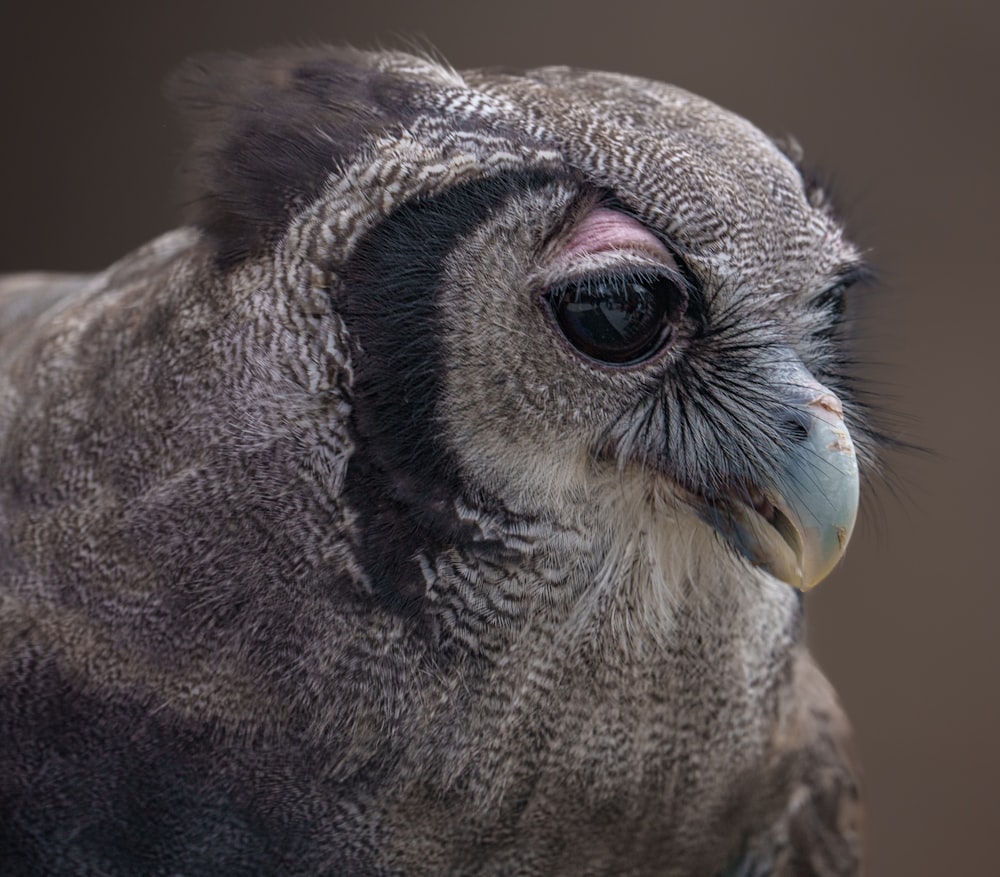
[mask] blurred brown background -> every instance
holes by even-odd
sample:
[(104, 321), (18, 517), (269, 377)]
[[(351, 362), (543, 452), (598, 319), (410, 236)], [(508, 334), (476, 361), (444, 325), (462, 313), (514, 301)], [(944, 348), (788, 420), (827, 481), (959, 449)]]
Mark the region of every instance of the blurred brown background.
[(566, 64), (611, 69), (672, 81), (745, 115), (771, 134), (794, 133), (811, 161), (833, 178), (835, 194), (883, 278), (867, 309), (862, 346), (897, 433), (934, 453), (894, 455), (888, 483), (870, 487), (861, 524), (844, 565), (808, 599), (813, 645), (851, 713), (865, 767), (869, 805), (869, 874), (911, 877), (1000, 873), (1000, 600), (997, 451), (1000, 303), (995, 277), (1000, 249), (996, 211), (1000, 81), (998, 17), (985, 4), (743, 2), (657, 3), (515, 0), (488, 5), (372, 0), (355, 4), (300, 0), (277, 3), (172, 1), (163, 3), (36, 4), (0, 12), (0, 269), (97, 269), (179, 221), (171, 179), (183, 138), (159, 92), (164, 73), (194, 51), (322, 41), (360, 46), (430, 44), (456, 66)]

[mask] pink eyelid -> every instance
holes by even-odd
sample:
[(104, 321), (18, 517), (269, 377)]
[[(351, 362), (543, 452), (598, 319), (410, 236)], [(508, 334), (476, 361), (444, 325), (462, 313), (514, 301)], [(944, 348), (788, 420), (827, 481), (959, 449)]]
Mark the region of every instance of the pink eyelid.
[(673, 257), (661, 241), (641, 223), (626, 214), (606, 208), (596, 208), (584, 217), (574, 230), (569, 240), (554, 256), (556, 265), (586, 255), (591, 255), (611, 251), (623, 251), (646, 255), (669, 264), (673, 264)]

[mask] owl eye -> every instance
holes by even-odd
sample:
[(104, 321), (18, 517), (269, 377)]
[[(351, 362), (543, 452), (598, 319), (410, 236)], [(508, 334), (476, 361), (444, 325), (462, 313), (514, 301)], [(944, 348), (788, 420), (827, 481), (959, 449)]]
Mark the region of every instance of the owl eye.
[(843, 317), (846, 311), (846, 294), (848, 286), (844, 283), (840, 283), (825, 291), (818, 296), (816, 300), (816, 306), (822, 310), (826, 310), (832, 313), (837, 318)]
[(617, 365), (635, 364), (646, 360), (663, 348), (670, 340), (674, 322), (683, 310), (686, 294), (675, 281), (663, 276), (636, 274), (611, 274), (586, 277), (549, 290), (545, 297), (559, 327), (569, 342), (584, 355), (599, 362)]

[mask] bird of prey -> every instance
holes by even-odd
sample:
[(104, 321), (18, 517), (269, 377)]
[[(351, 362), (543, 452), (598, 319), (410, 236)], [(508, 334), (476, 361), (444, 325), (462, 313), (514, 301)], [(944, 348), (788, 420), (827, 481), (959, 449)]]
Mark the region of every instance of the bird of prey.
[(189, 221), (96, 275), (14, 274), (0, 283), (0, 870), (3, 874), (116, 875), (854, 875), (860, 872), (860, 801), (843, 712), (803, 644), (802, 592), (824, 577), (843, 553), (855, 520), (859, 481), (878, 448), (846, 365), (844, 293), (867, 269), (794, 145), (779, 146), (743, 119), (676, 87), (630, 77), (564, 68), (460, 71), (408, 53), (305, 48), (246, 57), (222, 54), (188, 61), (167, 86), (191, 127)]

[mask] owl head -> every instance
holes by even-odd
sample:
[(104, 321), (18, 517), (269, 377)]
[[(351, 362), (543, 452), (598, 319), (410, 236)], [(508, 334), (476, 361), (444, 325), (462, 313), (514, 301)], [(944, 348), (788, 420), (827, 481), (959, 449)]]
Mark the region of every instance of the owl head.
[(93, 862), (155, 862), (162, 869), (413, 873), (662, 873), (781, 873), (806, 861), (825, 873), (857, 872), (857, 794), (836, 699), (803, 650), (799, 592), (823, 578), (843, 552), (855, 520), (860, 468), (871, 463), (876, 439), (850, 382), (844, 334), (845, 292), (867, 269), (792, 146), (783, 149), (744, 120), (678, 88), (635, 78), (560, 68), (460, 72), (419, 56), (323, 49), (197, 59), (179, 70), (169, 89), (192, 125), (189, 222), (92, 277), (23, 276), (0, 282), (0, 577), (6, 635), (0, 642), (0, 784), (11, 803), (7, 834), (52, 871), (94, 870)]
[(397, 576), (435, 546), (489, 537), (471, 509), (491, 509), (496, 515), (591, 528), (597, 542), (643, 531), (670, 533), (676, 555), (682, 542), (720, 548), (733, 570), (748, 565), (805, 589), (823, 578), (843, 552), (853, 525), (858, 496), (858, 458), (870, 457), (872, 441), (851, 402), (840, 329), (846, 289), (867, 272), (857, 249), (847, 241), (825, 195), (790, 155), (744, 120), (676, 87), (614, 75), (547, 67), (518, 75), (487, 71), (456, 72), (413, 56), (306, 50), (250, 60), (228, 57), (192, 62), (173, 80), (172, 92), (195, 122), (194, 220), (210, 238), (218, 264), (235, 273), (266, 258), (293, 275), (308, 263), (349, 337), (352, 456), (343, 487), (357, 514), (358, 544), (376, 578)]

